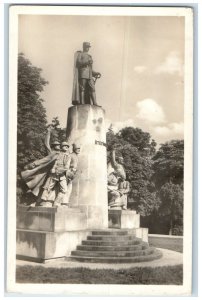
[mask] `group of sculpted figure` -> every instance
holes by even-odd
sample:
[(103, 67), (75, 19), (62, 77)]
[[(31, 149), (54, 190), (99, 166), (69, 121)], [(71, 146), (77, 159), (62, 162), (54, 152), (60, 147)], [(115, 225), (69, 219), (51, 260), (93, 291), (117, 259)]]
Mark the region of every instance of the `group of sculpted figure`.
[[(48, 151), (48, 155), (25, 166), (24, 170), (21, 174), (29, 189), (37, 198), (35, 206), (43, 206), (47, 207), (58, 206), (69, 206), (69, 200), (72, 190), (72, 181), (76, 175), (78, 163), (78, 155), (80, 152), (80, 145), (76, 143), (72, 144), (72, 151), (70, 154), (70, 145), (66, 140), (60, 144), (58, 141), (53, 141), (50, 146), (50, 135), (55, 125), (50, 125), (45, 140), (45, 145)], [(72, 100), (72, 104), (75, 105), (89, 104), (98, 106), (96, 99), (95, 88), (95, 83), (97, 79), (101, 77), (101, 73), (93, 71), (93, 61), (91, 55), (88, 53), (91, 46), (89, 42), (83, 42), (83, 51), (76, 51), (74, 58), (74, 74)], [(108, 192), (108, 209), (127, 209), (127, 196), (130, 190), (130, 185), (126, 178), (126, 174), (123, 165), (123, 157), (119, 156), (115, 158), (115, 150), (112, 149), (110, 160), (107, 166), (107, 175), (108, 180), (107, 184)]]
[(54, 206), (61, 206), (63, 205), (68, 206), (69, 202), (69, 198), (71, 194), (72, 188), (72, 181), (74, 178), (77, 170), (78, 160), (78, 155), (80, 152), (80, 145), (76, 143), (72, 143), (72, 153), (70, 153), (70, 144), (65, 141), (60, 144), (57, 140), (49, 144), (50, 139), (50, 135), (53, 128), (50, 125), (45, 141), (45, 145), (49, 154), (43, 158), (35, 161), (25, 166), (25, 170), (20, 174), (26, 183), (29, 188), (29, 191), (33, 193), (38, 199), (35, 204), (37, 206), (51, 207)]
[[(29, 188), (29, 192), (31, 192), (37, 197), (37, 201), (32, 206), (52, 207), (65, 206), (69, 206), (69, 200), (72, 190), (72, 181), (76, 175), (78, 163), (78, 156), (80, 152), (80, 145), (76, 143), (72, 144), (72, 150), (71, 154), (69, 150), (70, 145), (66, 142), (62, 142), (61, 144), (57, 141), (52, 142), (50, 147), (49, 142), (51, 129), (49, 127), (45, 142), (49, 154), (43, 158), (35, 161), (26, 165), (24, 171), (20, 174)], [(120, 209), (127, 210), (127, 196), (130, 190), (130, 185), (126, 178), (126, 174), (123, 165), (123, 157), (121, 156), (115, 157), (115, 150), (112, 150), (110, 160), (107, 166), (107, 172), (108, 208), (111, 209)]]
[(128, 194), (130, 191), (130, 185), (128, 181), (126, 179), (126, 175), (125, 170), (123, 166), (123, 157), (119, 154), (116, 159), (115, 155), (115, 151), (114, 148), (110, 154), (111, 154), (110, 160), (107, 166), (108, 180), (108, 207), (111, 209), (121, 209), (126, 210), (127, 208), (127, 198)]

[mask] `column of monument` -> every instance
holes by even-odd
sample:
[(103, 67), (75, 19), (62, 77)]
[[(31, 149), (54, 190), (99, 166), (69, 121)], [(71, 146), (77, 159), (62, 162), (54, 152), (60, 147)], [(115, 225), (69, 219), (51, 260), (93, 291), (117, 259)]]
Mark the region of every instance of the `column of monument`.
[(102, 75), (99, 73), (94, 71), (92, 58), (88, 53), (91, 43), (83, 42), (83, 51), (77, 51), (75, 55), (74, 76), (72, 102), (73, 106), (68, 109), (67, 126), (67, 130), (66, 134), (68, 140), (74, 143), (80, 144), (81, 150), (79, 157), (76, 176), (73, 181), (72, 193), (70, 199), (70, 207), (80, 207), (87, 215), (87, 228), (108, 228), (108, 210), (107, 187), (106, 137), (105, 122), (105, 112), (103, 108), (97, 105), (95, 90), (95, 81)]

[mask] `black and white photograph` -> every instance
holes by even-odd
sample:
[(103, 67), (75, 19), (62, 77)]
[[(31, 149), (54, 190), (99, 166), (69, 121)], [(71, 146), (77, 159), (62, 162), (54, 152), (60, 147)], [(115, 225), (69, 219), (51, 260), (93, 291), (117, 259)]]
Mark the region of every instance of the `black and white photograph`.
[(7, 291), (34, 295), (39, 294), (49, 295), (148, 296), (187, 296), (191, 294), (192, 271), (192, 188), (193, 104), (193, 9), (186, 7), (119, 7), (14, 5), (9, 8), (9, 152), (8, 206)]

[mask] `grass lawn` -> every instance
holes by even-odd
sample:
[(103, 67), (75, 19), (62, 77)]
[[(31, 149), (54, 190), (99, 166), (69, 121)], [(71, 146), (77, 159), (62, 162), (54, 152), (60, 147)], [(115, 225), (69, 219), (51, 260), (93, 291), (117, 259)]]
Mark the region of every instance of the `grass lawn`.
[(85, 268), (63, 268), (59, 269), (51, 268), (47, 268), (40, 266), (18, 266), (16, 272), (16, 283), (39, 283), (82, 284), (141, 284), (146, 285), (153, 284), (162, 285), (164, 284), (169, 285), (173, 284), (177, 285), (181, 285), (183, 282), (183, 268), (182, 264), (177, 266), (160, 267), (154, 268), (149, 267), (141, 268), (142, 267), (135, 268), (115, 270), (111, 269), (98, 269), (92, 270)]
[(161, 237), (149, 236), (149, 245), (158, 248), (162, 248), (183, 253), (183, 239), (164, 237)]

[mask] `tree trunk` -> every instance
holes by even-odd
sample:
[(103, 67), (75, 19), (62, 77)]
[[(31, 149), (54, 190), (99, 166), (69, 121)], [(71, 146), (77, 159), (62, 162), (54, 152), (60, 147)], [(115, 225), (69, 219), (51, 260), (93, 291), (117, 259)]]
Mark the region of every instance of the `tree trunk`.
[(169, 235), (172, 235), (173, 231), (173, 219), (171, 214), (170, 224)]

